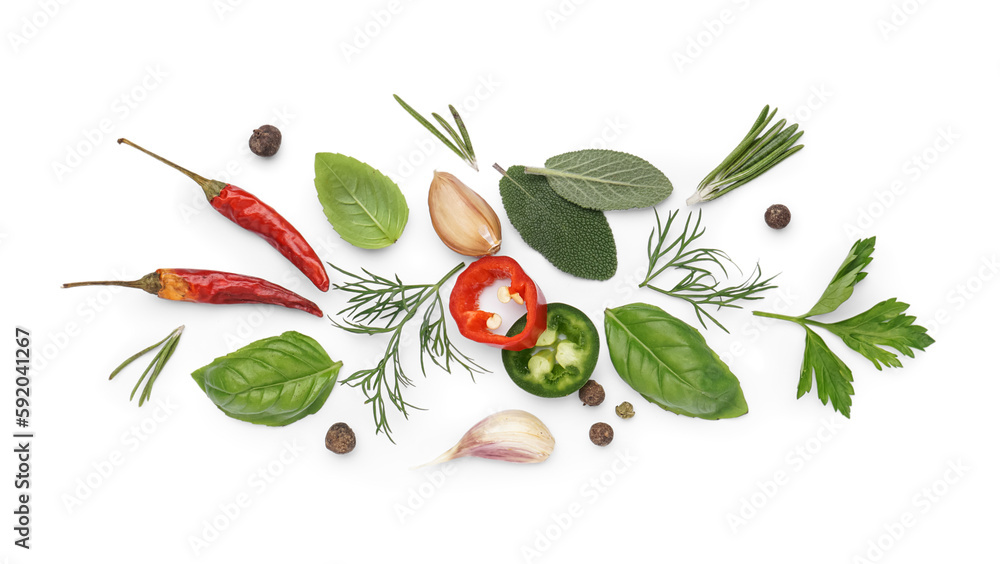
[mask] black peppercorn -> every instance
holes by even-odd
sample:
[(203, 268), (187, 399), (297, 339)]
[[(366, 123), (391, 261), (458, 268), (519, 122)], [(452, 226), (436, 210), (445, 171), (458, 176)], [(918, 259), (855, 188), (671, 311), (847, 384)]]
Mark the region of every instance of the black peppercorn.
[(608, 423), (598, 422), (591, 426), (589, 434), (590, 439), (595, 445), (603, 447), (611, 443), (614, 437), (614, 433), (612, 428)]
[(356, 447), (356, 437), (354, 432), (346, 423), (338, 422), (331, 426), (326, 435), (325, 440), (325, 444), (327, 449), (337, 454), (345, 454), (350, 452)]
[(773, 229), (782, 229), (789, 224), (791, 217), (790, 210), (785, 206), (781, 204), (770, 205), (765, 212), (764, 216), (766, 224)]
[(258, 156), (269, 157), (275, 155), (280, 146), (282, 137), (280, 131), (275, 126), (269, 125), (264, 125), (259, 128), (254, 130), (252, 135), (249, 140), (249, 145), (252, 152)]
[(601, 404), (605, 398), (605, 392), (602, 385), (593, 380), (589, 380), (579, 391), (579, 397), (583, 404), (589, 406), (596, 406)]

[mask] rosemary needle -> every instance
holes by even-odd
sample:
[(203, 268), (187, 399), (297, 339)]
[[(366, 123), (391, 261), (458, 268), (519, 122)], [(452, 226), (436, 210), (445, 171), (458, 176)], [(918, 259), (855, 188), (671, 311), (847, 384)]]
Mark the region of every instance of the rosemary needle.
[(140, 408), (146, 400), (150, 398), (153, 385), (175, 350), (185, 327), (181, 325), (163, 339), (131, 356), (114, 369), (110, 375), (109, 380), (113, 379), (127, 366), (142, 356), (163, 345), (146, 368), (135, 385), (130, 395), (131, 401), (144, 381), (146, 382), (139, 399)]
[(428, 120), (394, 93), (395, 100), (416, 120), (475, 170), (479, 170), (475, 155), (468, 132), (462, 119), (453, 104), (448, 106), (451, 114), (456, 122), (458, 132), (442, 117), (436, 113), (431, 114), (451, 138), (450, 140)]

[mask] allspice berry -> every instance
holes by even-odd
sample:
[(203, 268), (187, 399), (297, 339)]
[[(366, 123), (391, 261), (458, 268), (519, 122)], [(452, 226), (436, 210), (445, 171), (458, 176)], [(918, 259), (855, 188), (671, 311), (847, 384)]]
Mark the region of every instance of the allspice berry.
[(605, 398), (605, 392), (602, 385), (593, 380), (589, 380), (579, 391), (579, 397), (583, 404), (589, 406), (596, 406), (601, 404)]
[(765, 212), (764, 217), (766, 224), (773, 229), (782, 229), (789, 224), (791, 217), (790, 210), (784, 205), (780, 204), (770, 205)]
[(325, 445), (327, 449), (337, 454), (345, 454), (350, 452), (356, 447), (356, 437), (354, 432), (346, 423), (338, 422), (331, 426), (326, 434)]
[(595, 445), (603, 447), (611, 443), (614, 437), (614, 433), (612, 428), (608, 423), (598, 422), (591, 426), (589, 434), (590, 439)]
[(254, 154), (264, 157), (270, 157), (277, 153), (280, 146), (282, 137), (280, 131), (277, 127), (270, 125), (264, 125), (254, 130), (249, 140), (249, 147)]

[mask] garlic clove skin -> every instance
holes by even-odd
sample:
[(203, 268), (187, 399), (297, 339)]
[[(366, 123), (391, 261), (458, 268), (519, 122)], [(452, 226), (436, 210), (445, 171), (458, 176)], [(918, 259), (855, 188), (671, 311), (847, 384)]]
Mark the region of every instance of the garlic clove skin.
[(457, 444), (439, 457), (423, 466), (439, 464), (456, 458), (468, 456), (519, 463), (535, 463), (545, 461), (554, 449), (555, 441), (547, 427), (536, 416), (521, 410), (506, 410), (487, 417), (472, 427)]
[(444, 244), (457, 253), (467, 256), (481, 256), (492, 255), (499, 251), (501, 243), (501, 228), (499, 218), (490, 205), (478, 194), (451, 173), (435, 171), (428, 193), (428, 206), (433, 227)]

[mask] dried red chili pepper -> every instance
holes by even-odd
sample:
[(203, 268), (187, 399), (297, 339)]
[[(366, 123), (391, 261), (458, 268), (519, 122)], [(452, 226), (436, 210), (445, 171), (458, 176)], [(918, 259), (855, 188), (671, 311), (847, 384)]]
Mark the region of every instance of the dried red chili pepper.
[(261, 236), (300, 270), (322, 291), (327, 291), (329, 287), (329, 279), (326, 270), (315, 252), (300, 233), (276, 211), (253, 195), (238, 187), (215, 180), (210, 180), (192, 172), (121, 137), (117, 142), (129, 145), (183, 173), (201, 186), (211, 206), (223, 215), (238, 225)]
[(263, 279), (255, 277), (219, 271), (188, 269), (159, 269), (134, 281), (107, 281), (79, 282), (63, 284), (62, 288), (96, 285), (110, 285), (141, 289), (164, 299), (202, 303), (223, 304), (256, 303), (277, 305), (300, 310), (322, 318), (323, 313), (315, 303), (291, 291)]
[[(474, 341), (513, 351), (523, 350), (534, 346), (540, 334), (547, 328), (547, 309), (541, 293), (515, 260), (505, 256), (486, 256), (470, 264), (458, 277), (451, 294), (449, 308), (462, 335)], [(510, 285), (501, 289), (501, 294), (525, 305), (527, 313), (525, 329), (513, 338), (491, 332), (500, 326), (501, 321), (498, 314), (480, 310), (480, 294), (495, 281), (510, 279)]]

